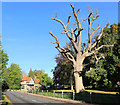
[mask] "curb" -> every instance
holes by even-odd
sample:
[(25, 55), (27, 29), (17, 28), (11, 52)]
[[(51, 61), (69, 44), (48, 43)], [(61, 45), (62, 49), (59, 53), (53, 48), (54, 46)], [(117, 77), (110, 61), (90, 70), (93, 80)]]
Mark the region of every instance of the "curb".
[(35, 94), (25, 92), (23, 93), (27, 94), (39, 97), (46, 98), (58, 101), (66, 102), (67, 103), (74, 104), (87, 105), (92, 105), (94, 104), (90, 104), (84, 103), (86, 102), (72, 100), (60, 98), (48, 96), (41, 95)]

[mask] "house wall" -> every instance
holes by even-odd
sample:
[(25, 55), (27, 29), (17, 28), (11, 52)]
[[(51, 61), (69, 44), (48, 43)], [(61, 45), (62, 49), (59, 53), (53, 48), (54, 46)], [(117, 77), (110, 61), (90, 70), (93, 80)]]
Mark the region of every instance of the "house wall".
[(31, 80), (26, 84), (29, 85), (34, 85), (34, 81), (31, 77)]
[(34, 89), (34, 81), (31, 77), (31, 81), (30, 79), (29, 83), (27, 83), (27, 88), (28, 90), (33, 89)]
[(27, 81), (21, 81), (21, 85), (27, 84), (26, 83)]

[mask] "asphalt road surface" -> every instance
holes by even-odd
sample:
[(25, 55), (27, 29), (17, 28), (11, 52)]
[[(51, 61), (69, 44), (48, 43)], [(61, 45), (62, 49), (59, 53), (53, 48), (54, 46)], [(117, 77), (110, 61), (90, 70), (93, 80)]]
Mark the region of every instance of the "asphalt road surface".
[(4, 93), (7, 97), (13, 104), (14, 105), (74, 105), (72, 104), (63, 102), (50, 99), (46, 98), (39, 97), (26, 94), (22, 92), (4, 92)]

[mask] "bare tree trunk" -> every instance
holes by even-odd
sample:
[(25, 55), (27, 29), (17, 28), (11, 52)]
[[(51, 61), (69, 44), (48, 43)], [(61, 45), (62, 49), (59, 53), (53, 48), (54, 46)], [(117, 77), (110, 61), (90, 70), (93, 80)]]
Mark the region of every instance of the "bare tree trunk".
[(78, 59), (75, 66), (74, 67), (74, 73), (75, 81), (75, 85), (76, 93), (80, 93), (78, 92), (85, 90), (83, 83), (82, 76), (83, 75), (80, 75), (81, 70), (82, 72), (82, 64), (83, 60), (80, 56), (80, 59)]
[(75, 85), (76, 93), (80, 93), (78, 92), (85, 90), (84, 85), (83, 87), (83, 83), (82, 76), (78, 76), (80, 75), (77, 73), (74, 74), (75, 78)]

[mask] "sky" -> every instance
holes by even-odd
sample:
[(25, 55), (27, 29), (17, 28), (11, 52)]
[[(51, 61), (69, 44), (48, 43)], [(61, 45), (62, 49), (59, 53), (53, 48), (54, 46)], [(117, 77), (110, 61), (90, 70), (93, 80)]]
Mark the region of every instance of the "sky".
[[(56, 16), (57, 13), (57, 18), (62, 20), (65, 24), (67, 23), (67, 19), (70, 14), (72, 15), (72, 10), (70, 6), (71, 2), (3, 2), (2, 5), (2, 45), (4, 50), (8, 55), (9, 59), (8, 66), (9, 67), (11, 63), (19, 64), (20, 68), (25, 72), (28, 73), (30, 69), (35, 70), (35, 69), (39, 70), (43, 70), (52, 78), (53, 76), (51, 71), (56, 65), (55, 58), (59, 52), (55, 49), (55, 45), (50, 42), (55, 42), (55, 39), (48, 33), (51, 32), (58, 37), (61, 46), (65, 46), (65, 43), (68, 42), (68, 41), (65, 35), (64, 35), (60, 33), (64, 31), (63, 30), (62, 26), (57, 22), (51, 19), (51, 18)], [(103, 28), (106, 24), (108, 21), (111, 25), (118, 22), (118, 3), (116, 2), (75, 2), (74, 5), (76, 11), (79, 7), (80, 8), (80, 12), (78, 16), (80, 20), (88, 17), (88, 10), (87, 6), (91, 7), (94, 13), (96, 9), (97, 9), (100, 16), (95, 22), (93, 25), (94, 28), (98, 26), (99, 22)], [(87, 37), (87, 28), (83, 32), (82, 40), (85, 42)], [(70, 26), (74, 27), (73, 25), (74, 21), (72, 21), (73, 17), (72, 16)], [(87, 25), (87, 22), (82, 25), (85, 29)]]

